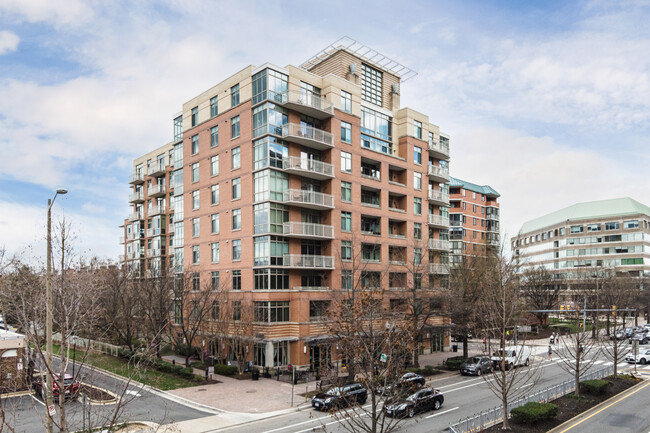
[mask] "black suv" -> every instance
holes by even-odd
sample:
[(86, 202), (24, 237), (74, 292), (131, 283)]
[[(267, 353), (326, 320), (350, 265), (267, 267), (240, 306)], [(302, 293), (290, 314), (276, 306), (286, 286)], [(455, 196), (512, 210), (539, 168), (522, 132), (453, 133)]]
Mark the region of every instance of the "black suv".
[(444, 395), (438, 390), (434, 390), (430, 388), (423, 388), (403, 399), (396, 399), (388, 402), (383, 408), (387, 416), (396, 417), (405, 417), (403, 416), (413, 417), (415, 413), (431, 410), (436, 410), (440, 408), (444, 401)]
[(477, 356), (469, 359), (460, 365), (460, 371), (461, 375), (475, 375), (479, 376), (483, 373), (489, 373), (493, 371), (492, 362), (489, 356)]
[(319, 410), (328, 411), (335, 408), (347, 407), (354, 404), (364, 404), (367, 399), (367, 390), (359, 383), (353, 383), (337, 387), (333, 387), (322, 393), (318, 394), (312, 398), (312, 407), (313, 407)]
[(403, 375), (394, 383), (385, 387), (381, 387), (376, 389), (376, 393), (381, 395), (388, 394), (395, 392), (402, 389), (412, 389), (418, 388), (424, 386), (426, 381), (424, 377), (418, 374), (409, 372)]

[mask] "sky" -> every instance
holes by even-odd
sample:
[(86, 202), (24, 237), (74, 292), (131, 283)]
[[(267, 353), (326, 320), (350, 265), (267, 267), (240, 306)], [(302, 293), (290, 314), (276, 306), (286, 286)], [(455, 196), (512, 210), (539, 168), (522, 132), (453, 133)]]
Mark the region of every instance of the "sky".
[(79, 254), (115, 260), (124, 250), (119, 243), (120, 227), (128, 213), (129, 178), (133, 159), (171, 141), (173, 120), (185, 102), (250, 64), (298, 65), (343, 36), (348, 36), (419, 73), (401, 85), (401, 104), (425, 114), (451, 137), (451, 176), (475, 183), (490, 185), (500, 193), (502, 236), (509, 240), (526, 221), (579, 202), (627, 196), (650, 206), (648, 171), (650, 167), (650, 1), (634, 1), (384, 1), (164, 1), (0, 0), (0, 245), (11, 254), (44, 257), (47, 201), (59, 187), (70, 191), (55, 200), (52, 218), (72, 222)]

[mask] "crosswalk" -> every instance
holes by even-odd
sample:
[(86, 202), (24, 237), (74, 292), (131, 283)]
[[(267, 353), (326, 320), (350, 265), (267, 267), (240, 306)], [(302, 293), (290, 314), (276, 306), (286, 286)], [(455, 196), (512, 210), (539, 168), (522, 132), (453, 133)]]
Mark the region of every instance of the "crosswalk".
[[(587, 359), (582, 361), (582, 365), (589, 365), (606, 367), (611, 366), (615, 363), (614, 362), (600, 359), (599, 360)], [(560, 357), (559, 359), (555, 357), (549, 362), (558, 364), (564, 362), (576, 362), (572, 359), (568, 358), (564, 359)], [(635, 364), (624, 361), (617, 364), (618, 369), (622, 369), (628, 367), (633, 368)], [(642, 370), (650, 372), (650, 364), (637, 364), (637, 370)]]

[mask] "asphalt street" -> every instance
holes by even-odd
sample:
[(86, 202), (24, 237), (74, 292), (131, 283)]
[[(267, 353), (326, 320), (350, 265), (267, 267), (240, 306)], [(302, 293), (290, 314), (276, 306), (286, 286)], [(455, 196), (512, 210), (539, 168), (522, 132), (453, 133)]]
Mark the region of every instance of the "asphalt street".
[[(409, 432), (439, 432), (448, 431), (449, 424), (474, 414), (497, 406), (499, 401), (486, 381), (492, 380), (487, 374), (482, 377), (473, 377), (453, 376), (439, 380), (435, 380), (429, 385), (441, 391), (445, 397), (445, 402), (439, 411), (427, 412), (403, 421), (396, 431)], [(330, 432), (347, 432), (340, 420), (329, 414), (307, 409), (302, 411), (288, 414), (225, 429), (229, 432), (248, 433), (285, 433)], [(557, 353), (552, 361), (545, 355), (534, 356), (535, 362), (529, 367), (522, 367), (536, 372), (537, 379), (532, 383), (522, 382), (516, 392), (521, 395), (529, 395), (537, 391), (571, 378), (572, 374), (562, 367), (561, 362)], [(593, 370), (611, 365), (602, 354), (591, 359), (594, 363)], [(619, 363), (619, 369), (631, 368), (628, 363)], [(371, 407), (367, 402), (363, 407), (367, 410)]]
[[(160, 424), (165, 424), (203, 417), (213, 414), (192, 408), (160, 396), (134, 384), (127, 385), (124, 381), (108, 376), (91, 368), (83, 368), (81, 374), (83, 383), (106, 389), (122, 397), (122, 404), (91, 405), (90, 410), (86, 407), (86, 428), (89, 428), (89, 419), (92, 427), (104, 425), (115, 416), (118, 421), (148, 421)], [(39, 433), (44, 431), (46, 408), (41, 398), (33, 395), (3, 399), (7, 419), (11, 425), (15, 426), (16, 433)], [(82, 429), (83, 418), (82, 401), (80, 399), (75, 401), (66, 402), (66, 415), (71, 431)], [(57, 414), (54, 419), (59, 419)], [(71, 373), (71, 367), (67, 370)]]

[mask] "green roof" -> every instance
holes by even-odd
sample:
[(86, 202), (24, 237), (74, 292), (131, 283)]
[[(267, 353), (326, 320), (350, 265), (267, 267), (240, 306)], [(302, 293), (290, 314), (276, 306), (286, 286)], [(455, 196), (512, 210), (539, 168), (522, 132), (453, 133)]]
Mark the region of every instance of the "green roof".
[(479, 185), (458, 179), (456, 178), (450, 177), (450, 182), (449, 187), (461, 187), (467, 190), (483, 194), (487, 196), (500, 197), (500, 195), (498, 192), (488, 185), (479, 186)]
[(582, 220), (625, 216), (643, 214), (650, 216), (650, 208), (635, 200), (628, 197), (622, 198), (578, 203), (568, 207), (524, 223), (521, 228), (520, 233), (529, 233), (564, 222), (577, 221)]

